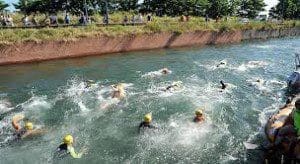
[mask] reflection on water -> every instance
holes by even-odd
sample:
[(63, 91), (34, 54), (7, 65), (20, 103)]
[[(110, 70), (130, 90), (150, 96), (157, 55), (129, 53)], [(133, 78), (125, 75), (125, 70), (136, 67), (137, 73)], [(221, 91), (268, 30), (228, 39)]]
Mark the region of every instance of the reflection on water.
[[(299, 51), (300, 38), (271, 40), (266, 42), (251, 42), (238, 45), (216, 46), (201, 48), (189, 48), (151, 51), (99, 56), (11, 66), (3, 66), (0, 70), (0, 112), (1, 116), (0, 133), (0, 163), (81, 163), (85, 162), (96, 163), (233, 163), (256, 163), (260, 161), (259, 152), (247, 152), (243, 145), (244, 140), (259, 144), (263, 139), (263, 132), (262, 128), (268, 117), (284, 102), (285, 78), (293, 69), (293, 53)], [(17, 113), (22, 113), (34, 121), (36, 125), (48, 128), (48, 133), (43, 136), (15, 143), (10, 141), (13, 131), (10, 123), (12, 116)], [(75, 138), (75, 146), (77, 150), (84, 147), (88, 149), (88, 154), (78, 160), (67, 158), (55, 162), (52, 157), (53, 152), (60, 143), (62, 137), (67, 133), (71, 133)], [(151, 112), (153, 116), (153, 124), (159, 128), (155, 130), (146, 130), (139, 134), (137, 127), (145, 114)], [(124, 83), (127, 98), (120, 100), (112, 97), (112, 84)], [(205, 123), (199, 125), (192, 122), (194, 111), (199, 107), (204, 108), (206, 119)], [(179, 81), (183, 82), (181, 88), (165, 92), (165, 88)], [(173, 72), (163, 76), (158, 69), (167, 68)], [(227, 86), (225, 90), (221, 90), (220, 80), (224, 81)], [(94, 80), (92, 84), (87, 85), (87, 80)], [(218, 66), (221, 62), (225, 63)]]

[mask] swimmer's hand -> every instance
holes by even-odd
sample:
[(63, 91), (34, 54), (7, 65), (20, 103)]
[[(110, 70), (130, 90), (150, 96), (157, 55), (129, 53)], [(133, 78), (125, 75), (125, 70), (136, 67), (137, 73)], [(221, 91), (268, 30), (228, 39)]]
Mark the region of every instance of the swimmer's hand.
[(83, 147), (80, 152), (82, 152), (78, 154), (84, 155), (88, 154), (88, 148), (84, 147)]

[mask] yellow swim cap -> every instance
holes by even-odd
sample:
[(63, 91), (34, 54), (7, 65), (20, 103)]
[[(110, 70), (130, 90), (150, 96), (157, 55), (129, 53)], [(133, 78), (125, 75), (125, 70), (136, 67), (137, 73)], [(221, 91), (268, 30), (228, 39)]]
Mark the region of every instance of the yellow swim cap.
[(33, 123), (31, 122), (26, 122), (25, 125), (25, 129), (28, 130), (33, 130)]
[(197, 109), (199, 110), (196, 110), (195, 114), (198, 116), (204, 115), (203, 114), (203, 110), (201, 109)]
[(152, 120), (152, 116), (149, 112), (149, 114), (146, 114), (144, 117), (144, 121), (148, 123), (150, 123)]
[(73, 144), (73, 137), (72, 136), (68, 134), (69, 135), (66, 135), (63, 139), (63, 143), (67, 144), (68, 145)]

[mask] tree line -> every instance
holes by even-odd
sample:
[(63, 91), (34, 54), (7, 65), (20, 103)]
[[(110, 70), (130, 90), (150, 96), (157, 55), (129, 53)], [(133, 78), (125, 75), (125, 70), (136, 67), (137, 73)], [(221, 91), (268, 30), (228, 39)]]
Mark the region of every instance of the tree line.
[[(228, 16), (238, 16), (250, 18), (255, 18), (262, 10), (263, 12), (266, 5), (263, 0), (144, 0), (139, 3), (139, 0), (19, 0), (18, 4), (13, 4), (15, 8), (26, 14), (37, 13), (35, 12), (44, 13), (55, 13), (61, 11), (68, 12), (74, 14), (78, 14), (86, 11), (90, 14), (98, 13), (103, 14), (107, 12), (122, 11), (133, 11), (145, 13), (156, 13), (156, 15), (161, 16), (165, 15), (170, 16), (188, 15), (197, 16), (208, 16), (212, 18), (218, 18)], [(270, 10), (270, 16), (276, 18), (300, 19), (300, 0), (279, 0), (279, 3)], [(7, 7), (7, 4), (0, 0), (0, 11)]]

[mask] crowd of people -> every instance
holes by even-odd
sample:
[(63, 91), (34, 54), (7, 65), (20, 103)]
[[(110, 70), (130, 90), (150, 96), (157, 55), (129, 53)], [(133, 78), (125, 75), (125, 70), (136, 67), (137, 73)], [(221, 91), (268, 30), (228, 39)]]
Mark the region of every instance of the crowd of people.
[[(144, 17), (141, 13), (137, 15), (132, 15), (131, 19), (129, 20), (128, 16), (126, 15), (124, 16), (123, 23), (125, 25), (130, 24), (145, 23)], [(146, 22), (151, 22), (153, 19), (151, 14), (147, 14), (146, 17)]]
[[(87, 25), (92, 23), (94, 19), (90, 16), (88, 16), (82, 12), (79, 16), (78, 19), (77, 23), (74, 23), (77, 21), (72, 21), (71, 17), (69, 13), (64, 13), (64, 18), (59, 20), (59, 19), (56, 13), (53, 13), (49, 15), (46, 15), (45, 19), (38, 21), (37, 18), (36, 14), (30, 15), (26, 15), (21, 19), (22, 27), (46, 26), (56, 26), (60, 24), (61, 25), (71, 25), (72, 23), (78, 25)], [(124, 25), (133, 24), (138, 24), (140, 23), (149, 22), (153, 19), (151, 14), (146, 15), (146, 21), (145, 22), (144, 17), (143, 14), (136, 14), (138, 15), (133, 15), (130, 19), (126, 14), (124, 17), (122, 21), (123, 26)], [(7, 15), (2, 14), (0, 17), (0, 26), (5, 27), (15, 27), (14, 21), (11, 15), (7, 14)], [(103, 18), (103, 24), (109, 24), (110, 22), (108, 15), (104, 15)], [(15, 22), (18, 24), (21, 22)]]
[(12, 15), (7, 14), (9, 15), (2, 15), (4, 14), (0, 15), (0, 26), (14, 27), (14, 22), (12, 17), (10, 16)]

